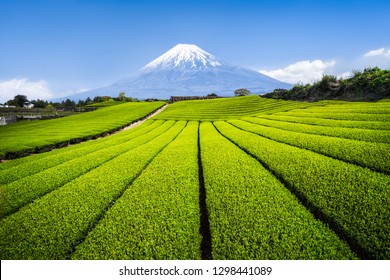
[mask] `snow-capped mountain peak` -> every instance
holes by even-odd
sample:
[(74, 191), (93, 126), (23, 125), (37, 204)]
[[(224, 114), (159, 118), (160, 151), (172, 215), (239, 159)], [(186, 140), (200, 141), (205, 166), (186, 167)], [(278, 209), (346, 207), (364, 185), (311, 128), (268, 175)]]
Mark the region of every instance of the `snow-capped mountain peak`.
[(189, 44), (178, 44), (171, 49), (165, 53), (142, 68), (142, 70), (169, 69), (182, 70), (204, 70), (217, 67), (222, 66), (222, 62), (218, 58), (207, 52), (195, 45)]
[(183, 44), (179, 44), (171, 49), (136, 72), (130, 77), (117, 81), (110, 85), (81, 93), (69, 97), (74, 100), (84, 99), (88, 97), (92, 98), (96, 96), (117, 96), (121, 92), (125, 92), (127, 96), (143, 99), (147, 98), (168, 99), (172, 96), (203, 96), (211, 93), (215, 93), (221, 96), (232, 96), (235, 89), (241, 88), (245, 88), (257, 94), (269, 92), (276, 88), (291, 88), (291, 85), (279, 81), (253, 70), (228, 63), (221, 60), (195, 45)]

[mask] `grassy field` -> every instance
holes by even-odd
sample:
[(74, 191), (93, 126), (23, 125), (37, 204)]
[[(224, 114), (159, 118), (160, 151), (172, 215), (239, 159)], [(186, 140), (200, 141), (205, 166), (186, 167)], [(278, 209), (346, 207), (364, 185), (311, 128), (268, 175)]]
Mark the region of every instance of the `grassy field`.
[(125, 101), (116, 101), (112, 99), (109, 99), (109, 100), (101, 102), (94, 103), (86, 105), (86, 107), (106, 107), (110, 106), (119, 105), (127, 102)]
[(253, 116), (259, 114), (273, 114), (271, 113), (286, 111), (292, 108), (305, 108), (320, 104), (319, 103), (297, 102), (260, 98), (256, 95), (246, 96), (248, 97), (234, 98), (225, 98), (206, 100), (197, 100), (173, 103), (163, 112), (154, 118), (159, 119), (189, 120), (204, 121), (225, 120), (239, 118), (243, 116)]
[(0, 159), (6, 159), (15, 158), (29, 154), (52, 149), (98, 137), (117, 130), (144, 117), (150, 113), (163, 106), (164, 102), (138, 103), (125, 103), (120, 105), (107, 107), (91, 112), (79, 114), (63, 118), (54, 119), (43, 121), (24, 121), (4, 126), (0, 126)]
[[(380, 259), (390, 259), (390, 102), (356, 103), (329, 101), (312, 103), (272, 100), (250, 96), (245, 97), (195, 101), (184, 101), (171, 104), (161, 113), (140, 126), (102, 138), (43, 153), (7, 161), (0, 164), (0, 259)], [(95, 132), (94, 124), (87, 118), (78, 124)], [(11, 138), (3, 138), (5, 142), (3, 153), (7, 153), (12, 145)], [(151, 103), (156, 105), (139, 110), (144, 115), (163, 104)], [(122, 104), (100, 109), (123, 110)], [(42, 120), (42, 131), (49, 128), (50, 122)], [(30, 141), (35, 142), (35, 134), (30, 134)], [(71, 117), (60, 120), (73, 122)], [(20, 133), (14, 126), (14, 135)]]

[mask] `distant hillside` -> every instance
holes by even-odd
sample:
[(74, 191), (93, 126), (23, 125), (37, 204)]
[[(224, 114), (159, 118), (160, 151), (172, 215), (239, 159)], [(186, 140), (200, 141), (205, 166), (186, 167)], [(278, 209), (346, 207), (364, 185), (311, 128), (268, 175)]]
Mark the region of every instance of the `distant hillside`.
[(337, 79), (337, 77), (329, 75), (325, 75), (321, 80), (311, 85), (309, 84), (305, 85), (299, 84), (295, 85), (292, 89), (288, 90), (282, 89), (277, 89), (270, 93), (263, 95), (263, 97), (279, 99), (306, 101), (332, 100), (363, 101), (374, 101), (390, 97), (390, 70), (383, 70), (377, 67), (373, 68), (367, 68), (363, 71), (354, 71), (352, 77), (347, 79)]

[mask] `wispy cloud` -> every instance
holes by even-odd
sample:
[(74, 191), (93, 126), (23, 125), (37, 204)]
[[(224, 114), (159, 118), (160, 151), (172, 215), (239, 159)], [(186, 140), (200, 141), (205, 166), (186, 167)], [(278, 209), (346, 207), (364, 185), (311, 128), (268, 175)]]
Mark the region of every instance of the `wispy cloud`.
[(13, 80), (0, 81), (0, 101), (2, 103), (14, 98), (14, 96), (19, 95), (26, 95), (29, 100), (40, 99), (49, 99), (53, 97), (53, 94), (49, 88), (48, 83), (44, 80), (34, 82), (27, 79), (11, 79)]
[(312, 83), (316, 81), (321, 79), (325, 72), (327, 70), (333, 67), (336, 63), (335, 61), (331, 61), (325, 62), (321, 60), (317, 59), (312, 61), (308, 60), (301, 61), (291, 64), (286, 67), (282, 69), (272, 70), (269, 71), (265, 70), (260, 70), (259, 72), (269, 76), (276, 79), (293, 84), (298, 83)]
[(381, 49), (372, 50), (364, 54), (364, 57), (368, 57), (377, 56), (384, 55), (386, 53), (385, 48), (379, 48)]
[(381, 49), (372, 50), (364, 54), (364, 57), (385, 57), (390, 58), (390, 49), (380, 48)]
[(377, 49), (368, 51), (362, 56), (358, 62), (358, 63), (361, 67), (359, 68), (373, 67), (378, 66), (378, 67), (387, 69), (390, 68), (390, 48), (385, 48), (384, 47)]

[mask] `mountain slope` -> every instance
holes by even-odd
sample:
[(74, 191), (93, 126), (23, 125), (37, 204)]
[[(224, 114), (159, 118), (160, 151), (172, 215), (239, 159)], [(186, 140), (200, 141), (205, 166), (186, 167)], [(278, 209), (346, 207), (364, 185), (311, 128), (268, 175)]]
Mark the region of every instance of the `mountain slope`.
[(223, 61), (211, 54), (194, 45), (182, 44), (178, 44), (167, 52), (143, 67), (130, 77), (116, 82), (108, 86), (80, 93), (69, 98), (74, 99), (84, 99), (88, 97), (101, 96), (105, 95), (112, 96), (117, 96), (120, 92), (124, 92), (129, 96), (141, 99), (150, 98), (168, 99), (170, 96), (179, 95), (187, 96), (194, 95), (206, 95), (210, 93), (217, 93), (218, 95), (229, 96), (233, 95), (234, 90), (238, 88), (247, 88), (253, 93), (263, 93), (271, 91), (276, 88), (290, 88), (291, 85), (279, 81), (253, 70), (229, 64)]

